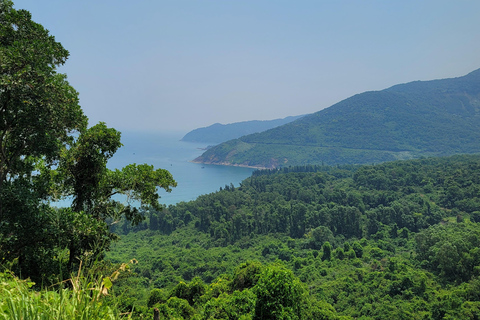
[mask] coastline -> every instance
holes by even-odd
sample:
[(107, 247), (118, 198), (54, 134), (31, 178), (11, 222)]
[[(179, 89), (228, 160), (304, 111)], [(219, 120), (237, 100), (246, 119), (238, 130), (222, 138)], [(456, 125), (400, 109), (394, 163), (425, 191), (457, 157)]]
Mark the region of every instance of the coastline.
[(211, 165), (229, 166), (232, 167), (241, 167), (254, 169), (263, 170), (269, 169), (269, 168), (261, 166), (252, 166), (240, 164), (234, 164), (227, 162), (220, 162), (216, 163), (210, 162), (204, 162), (200, 161), (190, 160), (189, 162), (193, 163)]

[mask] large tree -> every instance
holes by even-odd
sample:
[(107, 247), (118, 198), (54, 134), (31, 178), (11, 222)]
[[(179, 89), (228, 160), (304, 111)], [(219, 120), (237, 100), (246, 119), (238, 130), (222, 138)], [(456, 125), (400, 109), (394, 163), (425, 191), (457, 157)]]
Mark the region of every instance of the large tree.
[(86, 128), (87, 120), (78, 103), (78, 93), (67, 83), (65, 75), (57, 73), (57, 67), (65, 63), (69, 53), (49, 33), (43, 26), (32, 21), (30, 12), (23, 10), (15, 10), (10, 0), (0, 0), (0, 250), (2, 261), (18, 259), (17, 268), (28, 276), (27, 270), (36, 270), (45, 269), (45, 256), (50, 256), (53, 244), (48, 234), (52, 231), (51, 216), (52, 210), (44, 203), (48, 198), (48, 189), (39, 173), (39, 168), (47, 168), (55, 165), (59, 159), (61, 152), (72, 140), (72, 133)]
[[(79, 232), (72, 232), (69, 241), (69, 266), (72, 267), (76, 259), (82, 259), (82, 255), (100, 250), (108, 249), (109, 243), (116, 236), (109, 232), (106, 221), (117, 222), (123, 217), (135, 224), (144, 219), (139, 209), (146, 210), (151, 207), (156, 210), (161, 210), (157, 188), (162, 188), (169, 192), (176, 184), (169, 172), (163, 169), (154, 169), (153, 165), (141, 164), (131, 164), (121, 169), (111, 170), (107, 169), (107, 162), (121, 145), (120, 140), (120, 132), (112, 128), (108, 128), (105, 123), (100, 123), (90, 128), (82, 131), (79, 137), (71, 144), (70, 148), (64, 150), (58, 168), (51, 171), (54, 194), (59, 194), (63, 197), (73, 197), (71, 209), (75, 212), (82, 212), (95, 228), (90, 228), (87, 222), (81, 233), (86, 232), (91, 236), (85, 236), (81, 239), (75, 239)], [(111, 197), (116, 195), (122, 195), (122, 202)], [(90, 230), (96, 230), (93, 234)]]
[[(176, 184), (168, 171), (144, 164), (140, 165), (132, 164), (120, 170), (108, 170), (106, 164), (121, 145), (119, 132), (101, 123), (88, 128), (88, 121), (79, 104), (78, 94), (66, 80), (66, 76), (57, 72), (57, 68), (67, 60), (68, 52), (44, 27), (32, 20), (29, 11), (14, 9), (11, 0), (0, 0), (0, 261), (17, 261), (15, 268), (25, 276), (30, 276), (38, 280), (53, 279), (51, 274), (73, 269), (74, 263), (105, 251), (114, 237), (110, 232), (106, 221), (115, 221), (123, 217), (135, 224), (143, 218), (139, 210), (152, 206), (157, 209), (161, 208), (158, 200), (157, 187), (170, 191)], [(56, 209), (51, 207), (48, 202), (66, 197), (74, 199), (71, 208)], [(123, 194), (126, 200), (121, 202), (111, 199), (116, 194)]]
[[(25, 10), (15, 10), (10, 0), (0, 0), (0, 194), (7, 183), (19, 178), (28, 178), (35, 169), (35, 164), (42, 160), (45, 165), (52, 165), (58, 158), (61, 150), (72, 138), (71, 133), (86, 128), (87, 120), (80, 107), (77, 92), (67, 83), (65, 75), (57, 73), (57, 67), (64, 64), (69, 54), (49, 33), (45, 28), (31, 20), (31, 14)], [(0, 219), (3, 214), (3, 201), (0, 201)]]

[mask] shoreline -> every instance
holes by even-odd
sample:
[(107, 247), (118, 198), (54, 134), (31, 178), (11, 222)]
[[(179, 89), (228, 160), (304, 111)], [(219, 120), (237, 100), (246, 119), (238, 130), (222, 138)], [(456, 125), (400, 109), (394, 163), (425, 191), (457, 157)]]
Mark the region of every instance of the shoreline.
[(265, 167), (259, 166), (253, 166), (238, 164), (233, 164), (226, 162), (215, 163), (209, 162), (204, 162), (192, 160), (188, 161), (192, 163), (211, 165), (219, 165), (223, 166), (240, 167), (255, 169), (259, 170), (263, 170), (270, 169)]

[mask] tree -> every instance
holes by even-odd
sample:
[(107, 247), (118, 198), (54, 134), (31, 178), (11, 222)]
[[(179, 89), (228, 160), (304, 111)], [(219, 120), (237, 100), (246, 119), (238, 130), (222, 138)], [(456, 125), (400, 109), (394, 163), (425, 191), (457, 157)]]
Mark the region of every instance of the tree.
[(310, 246), (314, 249), (320, 250), (324, 242), (332, 242), (335, 240), (332, 232), (328, 227), (324, 226), (319, 226), (311, 231), (312, 238), (311, 238), (310, 242)]
[(332, 247), (331, 245), (328, 241), (324, 243), (322, 247), (323, 251), (322, 260), (331, 260), (332, 254)]
[(56, 213), (43, 202), (49, 198), (47, 178), (39, 173), (42, 168), (52, 167), (58, 162), (62, 148), (66, 148), (72, 140), (72, 133), (86, 128), (87, 120), (78, 103), (78, 93), (67, 83), (65, 75), (56, 73), (56, 68), (65, 63), (69, 53), (41, 25), (32, 21), (30, 13), (24, 10), (14, 10), (12, 1), (2, 0), (0, 4), (0, 247), (3, 259), (18, 258), (18, 264), (21, 269), (28, 269), (40, 275), (40, 269), (45, 269), (49, 261), (43, 257), (52, 255), (51, 248), (53, 241), (49, 235), (52, 230), (52, 216)]
[[(32, 21), (30, 12), (23, 10), (14, 10), (12, 1), (2, 0), (0, 4), (0, 165), (0, 195), (4, 189), (6, 184), (20, 178), (29, 179), (39, 161), (43, 161), (45, 166), (51, 166), (58, 160), (60, 151), (72, 140), (71, 133), (85, 128), (88, 122), (78, 103), (78, 93), (67, 83), (65, 75), (56, 73), (56, 67), (64, 64), (69, 54), (41, 25)], [(0, 201), (0, 218), (4, 215), (3, 201)]]
[(255, 308), (255, 313), (253, 319), (260, 319), (264, 320), (273, 319), (303, 319), (303, 312), (308, 309), (308, 293), (298, 278), (296, 278), (292, 271), (277, 265), (273, 265), (265, 268), (254, 288), (254, 292), (257, 297)]
[(417, 234), (415, 238), (416, 242), (416, 250), (420, 261), (424, 260), (423, 264), (433, 272), (437, 272), (444, 280), (461, 282), (470, 280), (474, 276), (478, 276), (478, 267), (480, 264), (480, 227), (478, 224), (461, 222), (453, 224), (431, 226)]
[[(108, 128), (105, 123), (100, 123), (90, 128), (82, 131), (78, 138), (74, 140), (70, 147), (64, 149), (57, 169), (51, 171), (57, 188), (57, 193), (73, 197), (72, 208), (73, 212), (84, 212), (92, 221), (92, 225), (98, 225), (99, 221), (104, 223), (103, 229), (96, 232), (93, 238), (84, 238), (78, 242), (73, 234), (68, 245), (70, 254), (69, 261), (69, 270), (73, 267), (75, 259), (82, 257), (85, 252), (92, 252), (93, 248), (98, 248), (95, 253), (100, 253), (108, 248), (114, 236), (110, 231), (105, 222), (108, 218), (115, 222), (120, 220), (123, 216), (134, 225), (145, 219), (138, 207), (145, 210), (150, 206), (157, 210), (162, 210), (158, 200), (157, 188), (162, 188), (169, 192), (176, 184), (172, 176), (166, 169), (155, 169), (152, 165), (142, 164), (130, 164), (122, 169), (110, 170), (106, 167), (108, 159), (112, 157), (121, 145), (119, 132), (112, 128)], [(111, 198), (117, 194), (121, 194), (127, 197), (126, 203), (121, 203)], [(99, 244), (99, 236), (103, 239)]]
[(262, 271), (263, 265), (259, 262), (248, 261), (242, 264), (236, 269), (232, 282), (231, 287), (232, 285), (232, 290), (237, 290), (242, 291), (246, 289), (252, 288), (257, 282)]
[[(107, 249), (115, 236), (109, 230), (107, 220), (115, 222), (123, 216), (134, 224), (143, 220), (141, 210), (150, 206), (157, 210), (161, 210), (157, 187), (170, 191), (176, 184), (169, 172), (146, 164), (131, 164), (120, 170), (108, 170), (106, 164), (121, 145), (119, 132), (101, 123), (87, 129), (88, 121), (79, 105), (78, 94), (68, 83), (65, 75), (56, 73), (56, 68), (66, 62), (69, 53), (42, 26), (32, 21), (30, 12), (23, 10), (15, 10), (10, 0), (0, 0), (0, 261), (18, 259), (17, 270), (25, 277), (30, 276), (40, 282), (50, 275), (65, 272), (64, 249), (68, 249), (68, 267), (71, 271), (76, 259), (82, 260), (89, 255), (97, 256)], [(73, 198), (72, 208), (56, 210), (50, 207), (47, 202), (69, 196)], [(111, 199), (115, 194), (123, 194), (127, 199), (125, 204)]]

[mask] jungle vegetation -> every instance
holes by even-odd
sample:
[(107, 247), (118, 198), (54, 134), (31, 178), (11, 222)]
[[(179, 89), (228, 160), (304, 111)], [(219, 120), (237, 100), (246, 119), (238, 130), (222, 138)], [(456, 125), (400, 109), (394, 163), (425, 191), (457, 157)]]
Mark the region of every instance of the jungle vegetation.
[[(107, 255), (109, 262), (116, 263), (135, 257), (138, 262), (131, 270), (135, 275), (116, 284), (122, 298), (133, 297), (123, 307), (130, 310), (136, 304), (138, 313), (149, 315), (155, 306), (168, 319), (258, 319), (258, 281), (274, 270), (288, 270), (303, 287), (303, 313), (284, 308), (274, 319), (474, 319), (480, 315), (478, 290), (480, 263), (480, 213), (479, 209), (480, 171), (480, 155), (465, 155), (443, 158), (429, 158), (360, 166), (303, 166), (257, 171), (239, 187), (227, 186), (215, 193), (200, 196), (197, 200), (168, 207), (161, 211), (150, 210), (144, 212), (146, 220), (135, 227), (118, 224), (115, 230), (122, 238)], [(172, 304), (178, 298), (186, 300), (191, 308), (189, 314), (183, 314)], [(192, 291), (202, 293), (196, 298), (189, 298)], [(270, 275), (268, 282), (277, 277)]]

